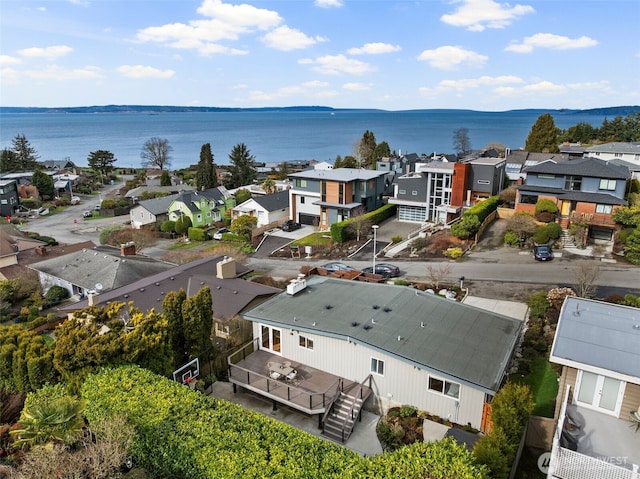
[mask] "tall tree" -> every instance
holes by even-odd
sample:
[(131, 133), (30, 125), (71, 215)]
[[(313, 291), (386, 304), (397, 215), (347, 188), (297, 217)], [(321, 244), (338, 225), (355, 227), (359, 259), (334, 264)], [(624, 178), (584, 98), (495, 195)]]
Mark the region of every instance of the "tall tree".
[[(348, 156), (345, 156), (341, 163), (340, 167), (343, 168), (358, 168), (359, 166), (358, 161), (355, 157), (351, 155), (346, 155)], [(335, 169), (335, 164), (334, 167)]]
[(104, 176), (108, 175), (113, 169), (113, 164), (117, 161), (114, 154), (110, 151), (106, 150), (97, 150), (90, 153), (87, 159), (89, 167), (96, 171), (100, 171)]
[(41, 170), (37, 169), (33, 174), (32, 179), (32, 184), (36, 187), (41, 198), (45, 199), (55, 197), (55, 186), (52, 178)]
[(365, 168), (370, 168), (374, 165), (375, 159), (376, 141), (374, 133), (368, 130), (367, 129), (364, 133), (362, 138), (356, 143), (355, 150), (355, 156), (358, 161), (358, 167)]
[(250, 151), (244, 143), (241, 143), (234, 146), (229, 156), (231, 164), (228, 168), (230, 174), (225, 183), (226, 188), (236, 188), (240, 186), (251, 184), (255, 180), (257, 175), (254, 156), (250, 154)]
[(194, 296), (185, 299), (182, 306), (182, 312), (185, 342), (188, 348), (190, 358), (194, 358), (202, 355), (211, 349), (212, 345), (211, 340), (213, 316), (211, 291), (209, 287), (205, 286)]
[(162, 170), (170, 167), (171, 163), (171, 158), (170, 154), (174, 148), (170, 145), (168, 140), (156, 137), (152, 137), (144, 143), (141, 153), (142, 165), (145, 167), (158, 168)]
[(168, 291), (162, 303), (163, 315), (167, 322), (169, 340), (170, 346), (173, 352), (173, 358), (174, 368), (183, 364), (188, 360), (187, 347), (185, 339), (184, 328), (182, 316), (182, 306), (186, 298), (185, 290), (181, 289), (178, 291)]
[(391, 156), (391, 151), (389, 145), (387, 141), (382, 141), (381, 143), (377, 144), (375, 150), (374, 154), (375, 160)]
[(163, 186), (170, 186), (172, 185), (171, 176), (168, 170), (163, 170), (160, 176), (160, 185)]
[(290, 174), (288, 162), (284, 161), (279, 164), (277, 172), (277, 179), (282, 180), (286, 180)]
[(18, 157), (16, 153), (12, 150), (8, 148), (4, 148), (0, 154), (0, 172), (9, 172), (18, 170)]
[(530, 152), (549, 153), (557, 153), (559, 150), (559, 133), (551, 114), (546, 113), (539, 116), (529, 133), (525, 145), (525, 150)]
[(263, 182), (262, 187), (263, 191), (267, 194), (272, 194), (277, 192), (277, 187), (275, 181), (272, 179), (268, 178)]
[(27, 138), (22, 134), (20, 134), (15, 136), (12, 141), (12, 150), (16, 153), (18, 168), (24, 170), (29, 170), (37, 167), (37, 161), (39, 157), (36, 150), (31, 145)]
[(210, 142), (202, 145), (200, 153), (200, 159), (197, 167), (196, 178), (196, 182), (197, 190), (204, 190), (217, 187), (218, 185), (216, 168), (214, 162), (214, 157), (212, 153)]
[(455, 152), (460, 156), (464, 156), (471, 151), (471, 145), (469, 137), (469, 132), (468, 128), (457, 128), (453, 133), (453, 147)]
[(335, 169), (342, 168), (343, 160), (341, 156), (342, 155), (337, 155), (334, 161), (333, 168)]

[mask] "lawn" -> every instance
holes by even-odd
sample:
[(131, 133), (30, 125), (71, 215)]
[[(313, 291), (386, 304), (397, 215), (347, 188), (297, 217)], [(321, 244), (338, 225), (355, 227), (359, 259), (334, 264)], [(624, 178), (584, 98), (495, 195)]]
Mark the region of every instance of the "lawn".
[(534, 415), (552, 418), (554, 414), (556, 397), (558, 393), (558, 386), (557, 375), (546, 358), (540, 356), (531, 361), (531, 370), (529, 374), (523, 377), (515, 376), (514, 380), (519, 383), (528, 385), (535, 399), (535, 407), (532, 413)]
[(324, 232), (316, 232), (311, 234), (297, 240), (292, 243), (293, 246), (297, 246), (302, 247), (306, 246), (319, 247), (323, 247), (328, 246), (331, 242), (331, 237), (330, 233)]

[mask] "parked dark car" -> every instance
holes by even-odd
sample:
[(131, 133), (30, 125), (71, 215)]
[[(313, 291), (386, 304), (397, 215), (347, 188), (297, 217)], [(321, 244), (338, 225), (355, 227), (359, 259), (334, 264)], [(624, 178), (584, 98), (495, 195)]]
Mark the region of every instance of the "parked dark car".
[[(375, 274), (379, 274), (385, 278), (389, 278), (398, 277), (400, 274), (400, 269), (396, 266), (391, 264), (385, 263), (379, 263), (381, 264), (376, 264), (375, 269)], [(373, 273), (373, 266), (362, 268), (362, 272), (367, 273)]]
[(535, 260), (542, 261), (549, 261), (553, 259), (553, 254), (551, 248), (547, 245), (534, 245), (534, 256)]
[(293, 231), (301, 228), (301, 224), (292, 220), (288, 220), (283, 223), (281, 227), (282, 231)]
[(337, 262), (332, 262), (325, 264), (319, 267), (327, 270), (327, 272), (331, 273), (337, 271), (357, 271), (357, 269), (343, 263)]

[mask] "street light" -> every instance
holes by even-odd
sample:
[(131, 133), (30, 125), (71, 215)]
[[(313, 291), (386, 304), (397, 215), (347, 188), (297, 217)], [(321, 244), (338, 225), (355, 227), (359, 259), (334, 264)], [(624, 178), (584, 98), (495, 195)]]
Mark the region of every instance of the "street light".
[(379, 227), (379, 225), (374, 225), (372, 226), (374, 238), (373, 239), (374, 243), (373, 248), (373, 268), (372, 272), (375, 274), (376, 273), (375, 269), (376, 263), (376, 246), (377, 234), (377, 230)]

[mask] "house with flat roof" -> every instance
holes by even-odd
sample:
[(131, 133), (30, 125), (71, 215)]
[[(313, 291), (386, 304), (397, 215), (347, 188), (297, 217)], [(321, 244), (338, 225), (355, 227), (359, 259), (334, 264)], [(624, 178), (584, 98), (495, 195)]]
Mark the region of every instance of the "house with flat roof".
[(308, 170), (288, 175), (293, 184), (289, 191), (290, 195), (290, 218), (302, 224), (312, 225), (317, 224), (320, 229), (326, 230), (333, 224), (344, 220), (361, 211), (373, 211), (383, 205), (383, 195), (385, 191), (385, 177), (388, 172), (353, 168), (339, 168), (328, 170)]
[(636, 478), (640, 465), (640, 434), (636, 433), (637, 421), (632, 423), (632, 413), (640, 411), (640, 309), (588, 299), (568, 296), (562, 306), (549, 361), (562, 366), (555, 417), (556, 426), (548, 478), (564, 478), (587, 479), (592, 477), (629, 479)]
[[(321, 418), (331, 410), (336, 388), (348, 384), (371, 397), (366, 406), (382, 412), (393, 406), (408, 404), (460, 424), (469, 424), (478, 429), (483, 429), (483, 412), (502, 383), (523, 327), (522, 321), (403, 286), (365, 283), (322, 276), (293, 279), (287, 290), (244, 312), (241, 317), (253, 323), (253, 342), (241, 353), (229, 358), (231, 382), (270, 399)], [(295, 383), (268, 382), (269, 363), (287, 363), (297, 371)]]
[(13, 216), (20, 207), (20, 200), (19, 198), (17, 181), (13, 179), (0, 179), (0, 216), (4, 217)]

